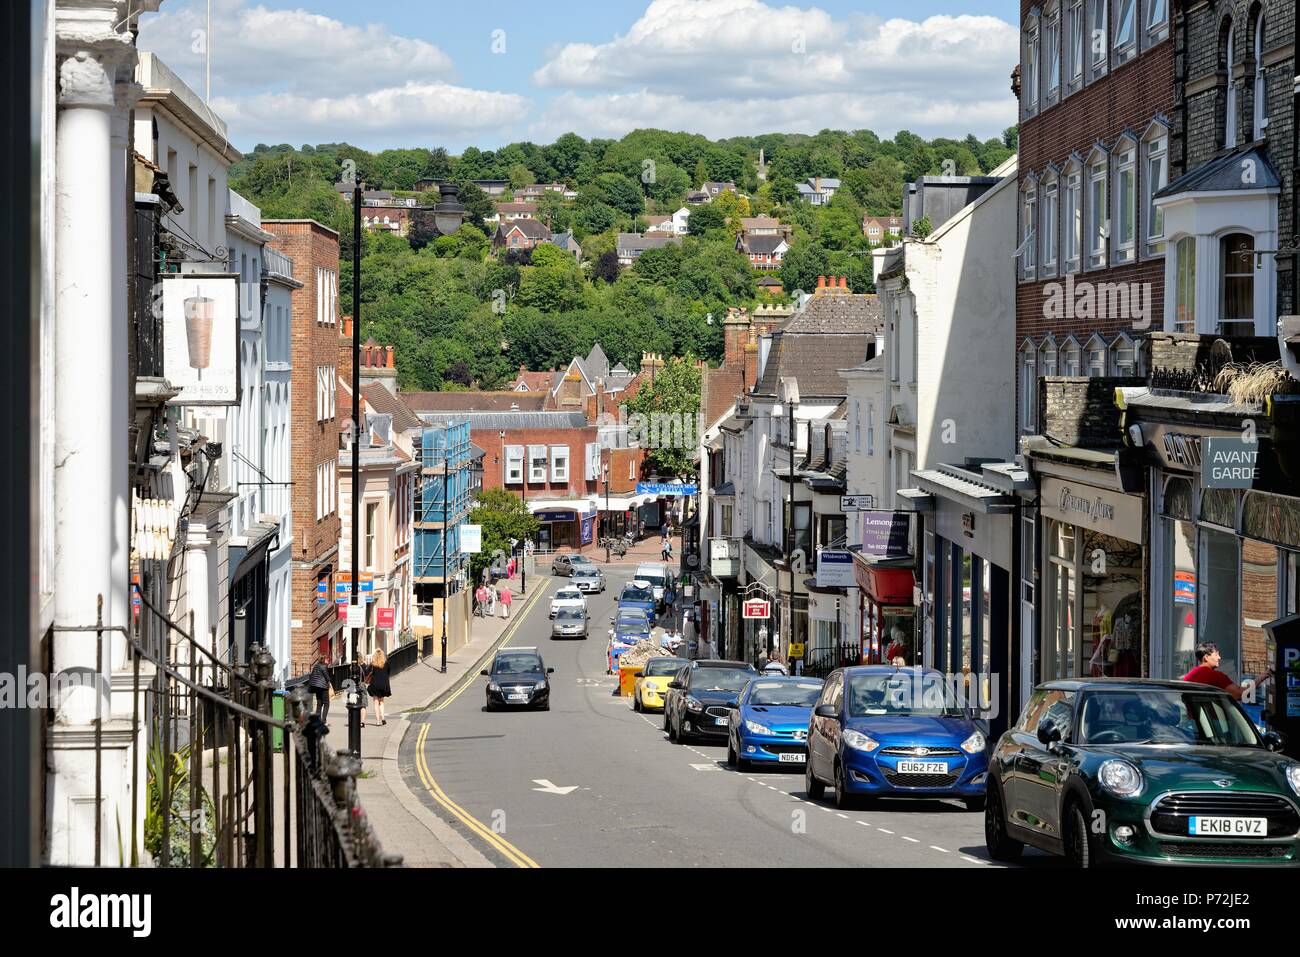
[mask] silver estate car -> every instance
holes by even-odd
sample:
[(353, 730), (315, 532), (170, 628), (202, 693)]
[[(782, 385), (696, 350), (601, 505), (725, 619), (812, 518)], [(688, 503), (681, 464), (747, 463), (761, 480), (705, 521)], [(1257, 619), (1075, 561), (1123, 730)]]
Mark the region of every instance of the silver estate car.
[(552, 638), (579, 638), (586, 639), (588, 635), (588, 619), (586, 614), (581, 608), (573, 607), (563, 607), (558, 609), (555, 617), (552, 622)]

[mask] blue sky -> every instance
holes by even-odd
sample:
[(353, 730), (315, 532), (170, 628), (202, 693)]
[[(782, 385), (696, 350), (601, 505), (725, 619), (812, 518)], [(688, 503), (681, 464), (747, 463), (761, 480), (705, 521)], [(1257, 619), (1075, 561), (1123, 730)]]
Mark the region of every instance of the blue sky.
[[(661, 126), (715, 137), (775, 131), (814, 132), (822, 128), (870, 128), (886, 136), (903, 127), (923, 135), (994, 136), (1016, 119), (1008, 77), (1016, 61), (1015, 10), (1007, 0), (985, 5), (955, 0), (915, 0), (905, 3), (838, 0), (653, 0), (461, 3), (319, 0), (213, 0), (213, 108), (229, 122), (232, 141), (245, 150), (260, 142), (351, 142), (373, 149), (395, 146), (493, 147), (522, 138), (546, 143), (570, 129), (584, 136), (617, 136), (640, 126)], [(203, 0), (166, 0), (160, 12), (141, 17), (140, 47), (155, 52), (202, 94)]]

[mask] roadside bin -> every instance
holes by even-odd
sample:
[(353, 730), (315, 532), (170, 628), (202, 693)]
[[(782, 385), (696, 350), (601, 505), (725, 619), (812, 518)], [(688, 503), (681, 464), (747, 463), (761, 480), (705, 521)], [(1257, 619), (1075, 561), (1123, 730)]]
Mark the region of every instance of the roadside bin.
[(633, 696), (636, 678), (644, 672), (644, 665), (619, 665), (619, 696), (628, 697)]
[[(283, 722), (285, 715), (287, 690), (275, 690), (272, 694), (272, 715), (278, 722)], [(284, 742), (284, 728), (280, 725), (275, 725), (272, 734), (273, 750), (277, 753), (281, 753)]]

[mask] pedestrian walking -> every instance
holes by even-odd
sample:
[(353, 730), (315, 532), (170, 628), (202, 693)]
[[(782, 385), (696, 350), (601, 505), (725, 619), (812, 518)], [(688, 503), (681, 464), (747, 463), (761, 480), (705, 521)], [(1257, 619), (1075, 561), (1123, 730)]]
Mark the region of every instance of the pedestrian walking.
[(379, 649), (375, 653), (372, 659), (369, 675), (368, 686), (369, 695), (374, 698), (376, 718), (380, 725), (386, 725), (386, 720), (384, 712), (384, 705), (386, 698), (392, 695), (390, 679), (386, 656), (383, 650)]
[(369, 699), (368, 686), (372, 670), (369, 656), (361, 656), (359, 652), (354, 662), (354, 677), (361, 713), (361, 723), (364, 727), (366, 723), (366, 716), (369, 705)]
[(306, 684), (316, 698), (316, 716), (323, 722), (327, 722), (330, 699), (331, 683), (329, 671), (324, 657), (318, 655), (309, 674)]
[(501, 589), (500, 600), (502, 608), (502, 617), (508, 619), (509, 615), (512, 598), (509, 588), (507, 587)]
[(487, 587), (481, 584), (474, 592), (475, 601), (475, 607), (474, 611), (477, 616), (484, 618), (487, 599)]
[(661, 549), (661, 560), (666, 562), (671, 559), (672, 551), (672, 545), (670, 540), (666, 537), (662, 540)]
[(511, 556), (507, 562), (507, 577), (512, 580), (515, 576), (516, 564), (516, 560), (514, 556)]
[(497, 588), (493, 585), (488, 587), (487, 606), (487, 615), (491, 617), (495, 616), (498, 596)]

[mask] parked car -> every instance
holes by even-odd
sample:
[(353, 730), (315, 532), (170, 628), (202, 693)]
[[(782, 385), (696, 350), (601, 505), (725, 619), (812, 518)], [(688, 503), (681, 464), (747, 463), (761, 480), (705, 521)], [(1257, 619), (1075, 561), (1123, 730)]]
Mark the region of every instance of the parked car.
[(584, 609), (573, 607), (562, 607), (556, 613), (553, 620), (551, 638), (579, 638), (586, 639), (588, 635), (588, 618)]
[(574, 568), (570, 576), (570, 584), (585, 594), (598, 594), (603, 593), (606, 587), (605, 577), (601, 570), (593, 565)]
[(651, 614), (641, 607), (627, 606), (616, 606), (615, 611), (611, 614), (610, 621), (613, 626), (626, 623), (636, 623), (643, 624), (648, 635), (653, 626), (653, 620)]
[(1018, 723), (998, 740), (990, 761), (985, 818), (986, 843), (993, 859), (1017, 859), (1026, 843), (1066, 858), (1077, 867), (1119, 862), (1300, 866), (1300, 763), (1282, 754), (1283, 740), (1277, 732), (1260, 733), (1230, 695), (1218, 688), (1185, 682), (1122, 678), (1049, 681), (1035, 689)]
[(619, 610), (626, 608), (641, 608), (652, 620), (656, 610), (656, 602), (650, 586), (646, 581), (634, 580), (624, 586), (620, 594), (617, 605)]
[(665, 698), (668, 692), (668, 685), (682, 668), (690, 663), (685, 659), (674, 657), (653, 657), (646, 661), (642, 674), (636, 678), (633, 696), (633, 710), (639, 712), (663, 710)]
[(758, 674), (755, 668), (747, 662), (710, 659), (693, 661), (681, 670), (669, 685), (670, 693), (664, 704), (664, 727), (671, 741), (683, 743), (698, 735), (716, 740), (727, 738), (731, 709), (746, 684)]
[(746, 770), (752, 762), (802, 765), (806, 763), (808, 730), (812, 710), (821, 695), (823, 684), (820, 678), (771, 676), (763, 675), (749, 682), (730, 715), (728, 743), (728, 763), (740, 770)]
[(807, 792), (812, 799), (822, 798), (827, 785), (833, 785), (835, 805), (844, 810), (862, 797), (961, 798), (969, 810), (982, 810), (987, 772), (987, 726), (961, 705), (942, 673), (922, 668), (875, 665), (845, 667), (828, 675), (808, 727)]
[(559, 609), (568, 607), (581, 609), (585, 613), (587, 609), (587, 603), (585, 595), (576, 587), (563, 586), (552, 599), (550, 605), (549, 616), (553, 619)]
[(486, 689), (486, 710), (491, 711), (501, 708), (522, 707), (549, 710), (550, 683), (549, 675), (554, 673), (554, 668), (546, 667), (536, 648), (513, 647), (500, 650), (494, 657), (490, 667), (480, 672), (489, 679)]
[(652, 590), (657, 608), (663, 608), (665, 589), (668, 582), (668, 574), (664, 563), (639, 563), (633, 575), (633, 581), (646, 582)]
[(556, 555), (551, 564), (551, 575), (558, 575), (569, 576), (577, 568), (595, 567), (591, 558), (578, 554), (566, 554)]

